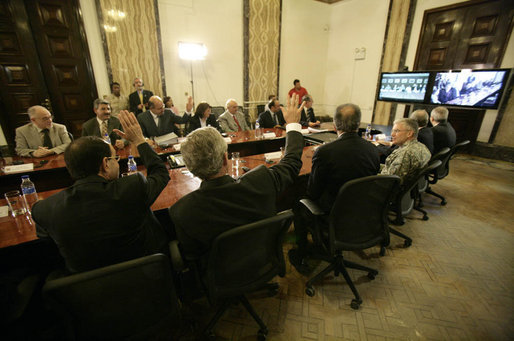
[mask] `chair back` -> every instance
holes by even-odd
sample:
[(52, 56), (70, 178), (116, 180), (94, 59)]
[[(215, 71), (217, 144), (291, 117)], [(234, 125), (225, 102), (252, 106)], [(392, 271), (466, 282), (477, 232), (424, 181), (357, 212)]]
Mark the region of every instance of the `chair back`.
[(70, 320), (72, 337), (79, 340), (145, 338), (158, 334), (163, 330), (178, 329), (179, 321), (179, 308), (174, 286), (172, 281), (171, 268), (168, 258), (162, 254), (155, 254), (133, 260), (49, 281), (43, 286), (43, 293), (50, 306)]
[(225, 111), (226, 110), (225, 107), (221, 106), (214, 106), (212, 107), (211, 108), (211, 113), (215, 116), (217, 120)]
[(438, 179), (439, 180), (442, 179), (448, 175), (449, 171), (448, 164), (451, 156), (451, 152), (450, 148), (446, 147), (442, 149), (439, 152), (432, 156), (430, 162), (434, 161), (439, 160), (441, 161), (441, 165), (431, 173), (432, 175), (432, 179), (431, 183), (436, 183)]
[(329, 217), (329, 240), (331, 252), (333, 254), (340, 250), (364, 249), (378, 244), (379, 242), (384, 241), (388, 244), (389, 233), (388, 228), (387, 215), (390, 201), (392, 197), (394, 190), (400, 182), (400, 177), (393, 175), (376, 175), (353, 180), (344, 184), (339, 191)]
[(214, 239), (210, 252), (205, 277), (205, 282), (209, 295), (210, 300), (214, 305), (220, 299), (237, 296), (260, 288), (277, 275), (285, 276), (285, 264), (282, 247), (283, 239), (291, 223), (293, 216), (292, 209), (280, 213), (275, 216), (229, 230), (221, 234)]

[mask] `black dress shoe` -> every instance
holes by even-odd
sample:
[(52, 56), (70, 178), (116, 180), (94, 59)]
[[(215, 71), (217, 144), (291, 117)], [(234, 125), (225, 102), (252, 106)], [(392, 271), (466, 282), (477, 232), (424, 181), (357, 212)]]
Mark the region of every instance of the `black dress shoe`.
[(302, 256), (301, 257), (297, 249), (290, 249), (288, 252), (288, 257), (290, 262), (300, 274), (307, 275), (312, 271), (306, 263), (305, 260)]

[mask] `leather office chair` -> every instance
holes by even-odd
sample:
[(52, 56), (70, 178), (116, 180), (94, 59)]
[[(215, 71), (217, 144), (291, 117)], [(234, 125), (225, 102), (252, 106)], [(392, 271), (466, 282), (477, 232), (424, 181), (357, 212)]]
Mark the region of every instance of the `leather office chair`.
[(43, 288), (43, 295), (47, 299), (49, 306), (62, 316), (63, 320), (67, 320), (67, 338), (83, 340), (100, 339), (147, 339), (158, 335), (171, 340), (174, 331), (178, 330), (180, 319), (178, 302), (172, 280), (171, 267), (168, 258), (162, 254), (155, 254), (98, 269), (48, 281)]
[(329, 215), (325, 214), (314, 202), (308, 199), (303, 199), (299, 201), (308, 208), (315, 217), (316, 227), (312, 232), (314, 241), (322, 250), (308, 257), (325, 260), (330, 263), (325, 269), (306, 282), (306, 294), (314, 297), (315, 291), (312, 284), (324, 278), (327, 274), (333, 271), (336, 276), (342, 274), (350, 287), (355, 297), (350, 304), (353, 309), (358, 309), (362, 300), (348, 273), (346, 268), (352, 268), (368, 272), (368, 277), (373, 280), (378, 273), (377, 270), (343, 259), (343, 251), (349, 251), (366, 249), (381, 244), (381, 254), (389, 243), (388, 212), (390, 202), (400, 180), (399, 176), (391, 175), (378, 175), (356, 179), (345, 183), (341, 188)]
[[(442, 162), (450, 152), (450, 148), (446, 147), (442, 149), (437, 153), (432, 156), (428, 164), (432, 163), (434, 161), (439, 160)], [(421, 178), (418, 182), (418, 189), (419, 193), (425, 193), (429, 186), (429, 179), (428, 175), (423, 178)], [(420, 194), (419, 199), (419, 203), (418, 206), (423, 208), (423, 204), (422, 197)]]
[(441, 195), (433, 191), (430, 185), (434, 185), (440, 180), (446, 177), (449, 173), (449, 162), (458, 149), (464, 146), (469, 144), (470, 142), (469, 140), (465, 140), (455, 145), (450, 149), (450, 153), (444, 158), (442, 160), (442, 165), (435, 170), (428, 176), (429, 182), (428, 189), (427, 187), (426, 193), (438, 197), (441, 201), (441, 205), (446, 205), (447, 203), (446, 199)]
[[(397, 218), (391, 222), (396, 225), (403, 225), (405, 222), (404, 217), (410, 213), (414, 209), (424, 214), (423, 215), (422, 220), (428, 220), (429, 218), (427, 212), (423, 210), (419, 204), (421, 199), (419, 188), (419, 182), (441, 165), (441, 160), (436, 160), (432, 162), (429, 162), (426, 166), (418, 170), (416, 173), (409, 177), (404, 179), (404, 183), (399, 186), (392, 204), (392, 208)], [(405, 239), (404, 247), (409, 247), (412, 243), (412, 239), (394, 228), (390, 227), (390, 233)]]
[[(200, 276), (207, 291), (207, 295), (211, 304), (219, 307), (216, 313), (204, 330), (205, 334), (211, 336), (213, 328), (231, 303), (239, 301), (246, 309), (260, 326), (258, 336), (260, 340), (265, 340), (268, 332), (267, 327), (244, 295), (262, 289), (267, 289), (273, 295), (278, 292), (278, 284), (271, 285), (267, 283), (277, 275), (283, 277), (285, 273), (285, 264), (282, 247), (284, 237), (294, 217), (291, 209), (280, 213), (275, 216), (228, 230), (216, 237), (213, 242), (209, 253), (206, 272)], [(180, 266), (183, 264), (176, 249), (171, 251), (175, 270), (181, 270)]]

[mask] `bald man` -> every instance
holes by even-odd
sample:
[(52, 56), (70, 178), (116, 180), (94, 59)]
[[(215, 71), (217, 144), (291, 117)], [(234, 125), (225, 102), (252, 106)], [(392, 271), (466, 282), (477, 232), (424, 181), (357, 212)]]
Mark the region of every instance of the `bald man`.
[(189, 97), (186, 107), (186, 112), (182, 117), (175, 114), (170, 110), (165, 110), (164, 104), (162, 100), (159, 96), (151, 96), (148, 102), (149, 110), (137, 116), (137, 119), (142, 129), (144, 136), (148, 138), (152, 137), (156, 137), (168, 134), (173, 132), (179, 136), (179, 128), (174, 124), (184, 124), (189, 120), (190, 116), (189, 112), (190, 112), (193, 106), (193, 102), (191, 97)]
[(54, 154), (62, 154), (71, 141), (65, 125), (53, 123), (53, 117), (47, 109), (41, 106), (33, 106), (28, 109), (28, 114), (31, 122), (23, 126), (16, 129), (16, 153), (21, 156), (28, 157), (43, 157)]
[(230, 132), (235, 132), (240, 131), (251, 130), (247, 123), (243, 114), (238, 111), (238, 106), (237, 102), (233, 99), (228, 99), (225, 106), (226, 110), (218, 119), (219, 124), (222, 130), (227, 133)]

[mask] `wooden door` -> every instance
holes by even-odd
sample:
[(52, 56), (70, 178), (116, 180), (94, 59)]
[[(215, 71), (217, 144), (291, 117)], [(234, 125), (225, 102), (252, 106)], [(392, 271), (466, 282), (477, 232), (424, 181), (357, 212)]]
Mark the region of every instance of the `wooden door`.
[(49, 92), (53, 110), (57, 121), (66, 124), (69, 130), (75, 135), (81, 136), (81, 124), (92, 116), (92, 103), (97, 96), (88, 49), (84, 33), (80, 24), (77, 0), (25, 0), (28, 17), (39, 55), (41, 65)]
[(31, 106), (43, 103), (48, 97), (48, 93), (40, 65), (36, 48), (28, 22), (27, 15), (23, 1), (0, 1), (0, 111), (0, 122), (9, 144), (14, 140), (14, 129), (28, 122), (27, 109)]
[[(504, 53), (512, 28), (514, 9), (514, 2), (510, 0), (497, 0), (493, 1), (471, 1), (425, 11), (414, 67), (415, 70), (479, 69), (500, 67)], [(458, 141), (468, 139), (475, 142), (486, 110), (450, 109), (449, 121), (455, 126)]]

